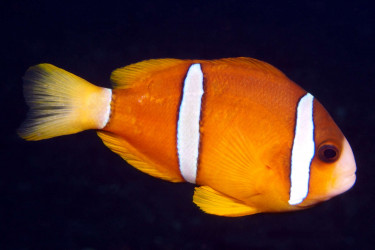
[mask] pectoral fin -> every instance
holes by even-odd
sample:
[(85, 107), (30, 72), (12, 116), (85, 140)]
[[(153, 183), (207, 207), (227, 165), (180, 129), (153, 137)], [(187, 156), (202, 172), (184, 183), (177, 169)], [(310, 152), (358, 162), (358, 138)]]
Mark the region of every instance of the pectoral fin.
[(242, 216), (247, 215), (254, 214), (258, 212), (255, 208), (248, 206), (236, 199), (232, 198), (220, 193), (208, 186), (202, 186), (200, 187), (196, 187), (193, 198), (193, 202), (202, 210), (207, 213), (212, 214), (223, 216), (234, 217)]

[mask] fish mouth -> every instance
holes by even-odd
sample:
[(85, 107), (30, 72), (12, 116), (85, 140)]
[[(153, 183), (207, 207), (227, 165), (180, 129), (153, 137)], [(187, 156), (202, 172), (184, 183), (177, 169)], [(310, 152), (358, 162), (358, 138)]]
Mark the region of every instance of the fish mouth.
[(356, 179), (356, 165), (353, 153), (351, 148), (346, 138), (344, 138), (343, 145), (342, 154), (341, 158), (337, 163), (337, 169), (334, 175), (338, 177), (333, 185), (332, 192), (330, 192), (330, 198), (333, 196), (338, 195), (345, 192), (351, 188), (355, 183)]
[(314, 206), (318, 204), (319, 203), (326, 201), (347, 191), (354, 185), (356, 180), (356, 176), (355, 172), (350, 174), (349, 174), (344, 177), (341, 177), (339, 182), (336, 183), (329, 193), (323, 196), (315, 197), (311, 199), (311, 198), (300, 204), (294, 206), (301, 209), (306, 209)]
[(343, 188), (343, 192), (347, 191), (348, 190), (354, 185), (356, 180), (356, 176), (355, 172), (350, 175), (344, 178), (344, 179), (341, 184), (342, 188)]
[(349, 190), (355, 184), (356, 180), (356, 176), (355, 171), (354, 173), (347, 175), (344, 177), (340, 178), (340, 179), (336, 184), (329, 196), (329, 199), (333, 197), (341, 194)]

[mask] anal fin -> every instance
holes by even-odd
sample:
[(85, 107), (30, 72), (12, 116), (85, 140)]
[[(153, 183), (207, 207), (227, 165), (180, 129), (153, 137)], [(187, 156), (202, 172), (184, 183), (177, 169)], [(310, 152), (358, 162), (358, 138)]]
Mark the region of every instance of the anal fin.
[(104, 144), (114, 152), (118, 154), (126, 161), (131, 165), (139, 170), (152, 176), (173, 182), (179, 182), (183, 181), (182, 177), (170, 174), (171, 173), (160, 171), (161, 168), (159, 167), (153, 162), (140, 153), (131, 145), (124, 139), (111, 133), (103, 131), (98, 131), (97, 134), (102, 140)]
[(196, 187), (193, 198), (193, 202), (202, 210), (207, 213), (212, 214), (218, 215), (222, 216), (235, 217), (253, 214), (259, 212), (254, 208), (244, 204), (238, 200), (232, 198), (220, 193), (208, 186), (202, 186), (200, 187)]

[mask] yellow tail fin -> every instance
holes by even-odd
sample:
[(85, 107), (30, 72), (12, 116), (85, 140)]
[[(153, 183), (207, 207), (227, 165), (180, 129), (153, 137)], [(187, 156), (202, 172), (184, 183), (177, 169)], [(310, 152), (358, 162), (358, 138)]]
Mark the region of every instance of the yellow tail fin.
[(26, 121), (19, 128), (18, 133), (21, 137), (27, 140), (40, 140), (58, 136), (76, 133), (89, 129), (100, 129), (104, 127), (108, 121), (110, 113), (110, 105), (112, 93), (111, 89), (98, 87), (77, 76), (50, 64), (39, 64), (28, 69), (24, 77), (24, 94), (26, 101), (30, 108)]

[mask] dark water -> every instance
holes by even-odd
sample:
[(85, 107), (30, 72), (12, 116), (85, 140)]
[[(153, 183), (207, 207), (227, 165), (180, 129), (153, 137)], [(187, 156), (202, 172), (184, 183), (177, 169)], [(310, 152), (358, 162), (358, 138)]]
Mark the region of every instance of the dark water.
[[(320, 1), (263, 1), (206, 1), (183, 3), (179, 1), (124, 1), (120, 5), (104, 1), (99, 5), (88, 1), (66, 4), (61, 1), (2, 1), (1, 5), (1, 67), (0, 112), (2, 137), (0, 155), (0, 249), (248, 249), (370, 249), (375, 241), (374, 194), (375, 190), (374, 113), (374, 60), (375, 28), (374, 7), (368, 2), (340, 2), (336, 5)], [(115, 68), (146, 59), (171, 57), (212, 59), (235, 56), (246, 56), (261, 59), (276, 66), (319, 99), (334, 118), (352, 145), (358, 168), (356, 185), (347, 193), (306, 211), (282, 214), (263, 214), (238, 218), (226, 218), (203, 214), (192, 202), (193, 186), (188, 184), (173, 184), (150, 177), (134, 169), (105, 147), (93, 131), (37, 142), (26, 142), (17, 137), (15, 130), (25, 117), (27, 109), (22, 96), (22, 76), (29, 66), (44, 62), (52, 63), (99, 85), (109, 87), (109, 74)]]

